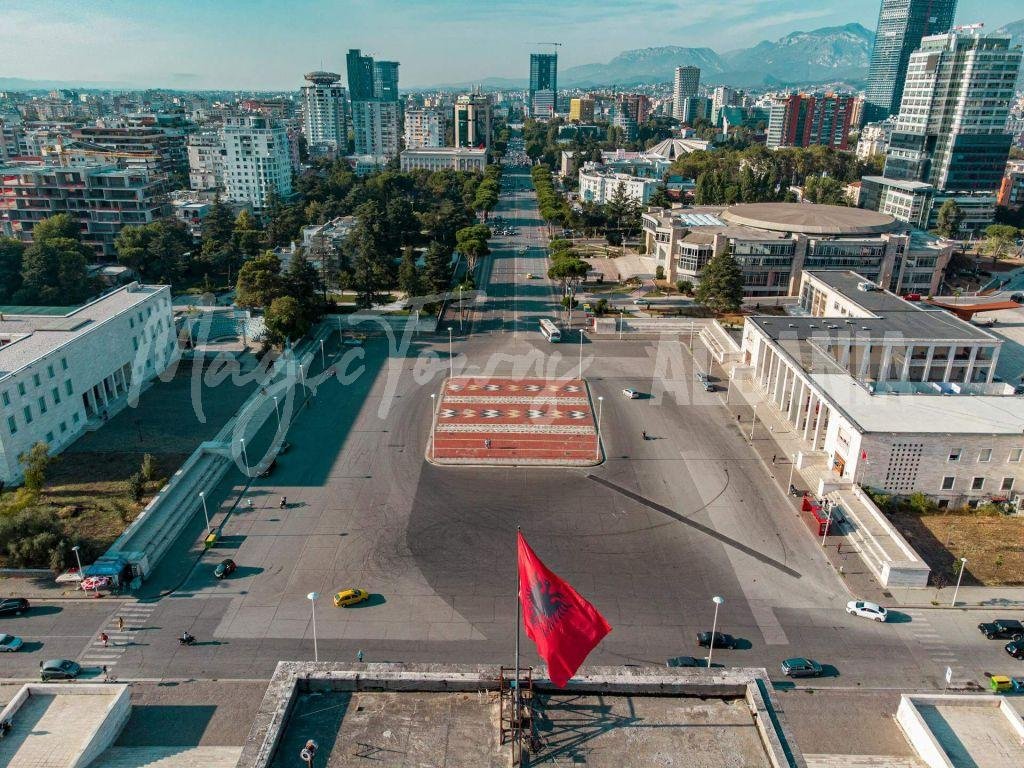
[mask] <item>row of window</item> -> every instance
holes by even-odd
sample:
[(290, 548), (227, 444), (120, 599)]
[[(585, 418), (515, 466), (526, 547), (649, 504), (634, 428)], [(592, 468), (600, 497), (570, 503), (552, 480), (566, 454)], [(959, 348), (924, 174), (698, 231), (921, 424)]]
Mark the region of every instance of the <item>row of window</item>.
[[(1018, 448), (1010, 450), (1006, 463), (1020, 463), (1024, 453), (1024, 449)], [(993, 450), (989, 448), (980, 450), (977, 461), (980, 463), (987, 463), (991, 462), (993, 454)], [(948, 462), (960, 462), (963, 457), (964, 453), (963, 449), (952, 449), (948, 456)]]
[[(4, 407), (10, 406), (12, 401), (10, 391), (4, 390), (0, 395), (0, 400)], [(35, 373), (31, 376), (34, 387), (38, 388), (42, 385), (42, 381), (40, 373)], [(56, 376), (54, 365), (48, 363), (46, 370), (48, 379), (54, 379)], [(27, 389), (24, 382), (18, 382), (17, 387), (18, 395), (24, 397), (27, 393)], [(65, 371), (69, 370), (66, 358), (61, 357), (60, 362), (61, 370)], [(66, 385), (70, 388), (70, 381), (66, 381)], [(53, 391), (58, 392), (55, 388)]]
[[(12, 436), (18, 433), (18, 429), (17, 422), (14, 416), (7, 416), (7, 422), (8, 430)], [(67, 425), (65, 421), (59, 422), (59, 430), (62, 435), (67, 432)], [(72, 424), (77, 425), (80, 421), (80, 416), (77, 411), (72, 414)], [(51, 443), (54, 441), (54, 433), (49, 431), (46, 435), (46, 442)], [(31, 418), (27, 420), (31, 423)]]
[[(986, 477), (976, 476), (971, 478), (970, 487), (970, 491), (983, 491), (985, 488)], [(941, 491), (948, 491), (955, 490), (956, 479), (955, 476), (946, 476), (942, 478)], [(1011, 492), (1013, 489), (1015, 478), (1011, 477), (1004, 477), (1001, 482), (999, 491), (1006, 493)]]

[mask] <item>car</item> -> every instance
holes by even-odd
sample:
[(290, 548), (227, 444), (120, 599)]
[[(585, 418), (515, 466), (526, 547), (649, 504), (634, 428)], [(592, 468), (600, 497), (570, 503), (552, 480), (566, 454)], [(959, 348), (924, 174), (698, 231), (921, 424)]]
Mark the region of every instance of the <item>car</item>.
[(645, 307), (650, 306), (650, 302), (646, 299), (642, 298), (634, 299), (632, 303), (637, 306), (643, 306)]
[(631, 399), (637, 399), (640, 397), (640, 393), (636, 390), (632, 388), (623, 388), (622, 393), (626, 398)]
[(40, 677), (42, 681), (55, 680), (70, 680), (76, 678), (81, 672), (81, 666), (77, 663), (71, 660), (65, 659), (53, 659), (40, 662)]
[(28, 600), (24, 598), (2, 598), (0, 601), (0, 615), (20, 615), (29, 609), (30, 605)]
[(871, 619), (880, 622), (885, 622), (887, 618), (887, 610), (883, 607), (875, 603), (867, 601), (849, 601), (846, 608), (848, 614)]
[(677, 656), (667, 660), (666, 665), (671, 668), (685, 668), (702, 667), (706, 666), (706, 662), (707, 661), (690, 656)]
[(232, 574), (236, 569), (236, 563), (231, 559), (224, 559), (216, 566), (213, 573), (216, 579), (222, 579)]
[(705, 372), (699, 371), (695, 371), (695, 376), (698, 381), (702, 383), (705, 383), (709, 381), (709, 375)]
[(703, 380), (702, 384), (704, 391), (709, 392), (713, 392), (717, 390), (715, 386), (711, 381)]
[(1010, 655), (1017, 659), (1024, 659), (1024, 640), (1014, 640), (1004, 645), (1004, 650)]
[(704, 647), (712, 647), (712, 634), (713, 636), (713, 648), (719, 648), (734, 649), (736, 646), (736, 638), (731, 635), (719, 632), (713, 632), (704, 631), (697, 633), (697, 641), (699, 646)]
[(1010, 295), (1010, 300), (1017, 303), (1024, 303), (1024, 293), (1015, 293)]
[(1009, 619), (998, 619), (992, 622), (987, 622), (978, 624), (978, 629), (989, 639), (1007, 639), (1016, 641), (1024, 638), (1024, 624), (1017, 620)]
[(345, 346), (354, 347), (358, 347), (363, 345), (363, 341), (361, 338), (354, 336), (348, 336), (343, 339), (342, 344)]
[(22, 638), (8, 634), (0, 634), (0, 652), (16, 652), (23, 646), (23, 642)]
[(342, 590), (336, 593), (333, 598), (334, 605), (337, 607), (348, 607), (368, 600), (370, 596), (367, 591), (357, 588)]
[(525, 274), (526, 278), (527, 279), (535, 279), (536, 276), (532, 273), (529, 272)]
[(264, 478), (270, 476), (276, 468), (277, 464), (277, 459), (272, 459), (266, 466), (263, 470), (259, 472), (259, 477)]
[(822, 666), (814, 660), (802, 657), (796, 657), (784, 660), (781, 664), (781, 670), (784, 675), (791, 677), (819, 677), (822, 673)]

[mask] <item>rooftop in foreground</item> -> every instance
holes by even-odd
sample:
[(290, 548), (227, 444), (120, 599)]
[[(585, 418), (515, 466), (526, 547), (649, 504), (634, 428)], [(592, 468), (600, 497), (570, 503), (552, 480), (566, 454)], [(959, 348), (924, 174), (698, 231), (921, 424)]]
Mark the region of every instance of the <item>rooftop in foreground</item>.
[(891, 216), (873, 211), (849, 207), (801, 203), (750, 203), (734, 205), (724, 210), (721, 217), (728, 222), (762, 229), (814, 235), (867, 235), (883, 233), (906, 227)]

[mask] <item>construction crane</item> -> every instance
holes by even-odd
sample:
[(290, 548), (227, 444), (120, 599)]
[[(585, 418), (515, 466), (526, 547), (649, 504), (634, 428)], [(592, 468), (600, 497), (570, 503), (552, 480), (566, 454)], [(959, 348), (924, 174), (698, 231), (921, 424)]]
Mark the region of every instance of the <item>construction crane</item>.
[(534, 42), (533, 45), (553, 46), (557, 46), (559, 47), (563, 45), (562, 43), (558, 42)]

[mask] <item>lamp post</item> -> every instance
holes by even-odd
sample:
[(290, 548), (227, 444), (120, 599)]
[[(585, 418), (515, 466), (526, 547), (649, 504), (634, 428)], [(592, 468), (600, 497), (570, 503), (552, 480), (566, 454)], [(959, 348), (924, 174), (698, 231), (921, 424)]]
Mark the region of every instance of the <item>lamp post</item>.
[(449, 340), (449, 351), (450, 373), (450, 379), (454, 378), (453, 368), (452, 337), (453, 329), (450, 325), (448, 328)]
[(582, 380), (583, 348), (583, 340), (584, 336), (583, 329), (582, 327), (579, 331), (579, 373), (578, 378)]
[(277, 417), (277, 421), (278, 427), (280, 430), (281, 422), (278, 399), (277, 395), (272, 397), (274, 403), (275, 411)]
[(463, 287), (461, 283), (458, 287), (459, 297), (459, 310), (460, 332), (464, 331), (463, 330), (463, 312), (462, 295)]
[(957, 582), (952, 600), (951, 607), (955, 607), (959, 589), (960, 587), (967, 560), (965, 557), (960, 557), (960, 567)]
[(752, 409), (752, 420), (750, 438), (751, 443), (753, 443), (754, 437), (754, 429), (756, 425), (756, 410), (757, 404), (755, 403)]
[(430, 439), (431, 443), (431, 459), (435, 458), (436, 453), (435, 448), (435, 440), (433, 432), (435, 413), (436, 415), (436, 393), (431, 393), (431, 430)]
[(603, 408), (603, 396), (598, 396), (598, 401), (599, 407), (598, 411), (597, 432), (597, 440), (595, 460), (600, 460), (601, 442), (601, 427)]
[(794, 453), (791, 458), (791, 469), (789, 477), (789, 482), (787, 488), (788, 492), (793, 486), (793, 482), (795, 466), (795, 462), (797, 457), (797, 453)]
[(304, 368), (304, 364), (299, 364), (300, 376), (300, 380), (303, 387), (305, 390), (306, 384)]
[(205, 493), (204, 491), (200, 491), (198, 494), (202, 502), (203, 509), (206, 522), (206, 527), (208, 531), (210, 528), (210, 521), (208, 513), (208, 510)]
[(80, 550), (79, 544), (72, 547), (72, 550), (75, 554), (76, 560), (78, 565), (78, 569), (79, 581), (81, 582), (84, 577), (84, 574), (81, 562), (79, 550)]
[(318, 650), (316, 630), (315, 609), (315, 602), (320, 595), (314, 591), (307, 594), (307, 599), (311, 602), (312, 620), (313, 641), (314, 647), (314, 662), (318, 661)]
[(244, 438), (240, 438), (239, 441), (241, 448), (245, 465), (245, 472), (247, 476), (250, 476), (249, 468), (249, 464), (247, 454)]
[(715, 633), (717, 629), (717, 619), (719, 607), (725, 600), (721, 597), (716, 595), (712, 599), (715, 605), (715, 607), (712, 634), (709, 640), (709, 650), (707, 662), (707, 668), (711, 669), (714, 643), (715, 639)]
[(822, 547), (826, 546), (825, 545), (827, 535), (828, 535), (831, 523), (832, 511), (832, 505), (830, 502), (828, 505), (828, 512), (823, 535), (822, 536)]
[(620, 316), (618, 332), (618, 339), (621, 340), (622, 336), (624, 321), (624, 309), (620, 309)]
[(324, 339), (320, 339), (320, 346), (322, 361), (322, 370), (326, 370)]

